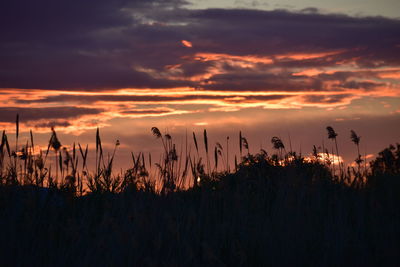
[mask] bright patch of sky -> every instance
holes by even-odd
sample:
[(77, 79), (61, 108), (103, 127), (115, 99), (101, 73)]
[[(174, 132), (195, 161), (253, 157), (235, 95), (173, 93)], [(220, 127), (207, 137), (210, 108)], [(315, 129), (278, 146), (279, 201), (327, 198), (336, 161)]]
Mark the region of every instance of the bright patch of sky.
[(317, 0), (319, 1), (311, 0), (269, 0), (271, 1), (256, 0), (187, 0), (192, 4), (190, 8), (198, 9), (213, 8), (242, 8), (255, 9), (272, 10), (276, 9), (299, 10), (310, 8), (316, 8), (323, 13), (341, 13), (356, 16), (382, 16), (400, 19), (400, 0)]

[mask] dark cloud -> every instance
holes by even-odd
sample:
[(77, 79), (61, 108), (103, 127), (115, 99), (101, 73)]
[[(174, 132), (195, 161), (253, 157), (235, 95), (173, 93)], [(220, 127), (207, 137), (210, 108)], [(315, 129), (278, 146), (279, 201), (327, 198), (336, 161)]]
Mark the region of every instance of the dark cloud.
[(65, 40), (71, 41), (77, 40), (87, 34), (97, 30), (101, 30), (118, 27), (125, 27), (129, 26), (137, 20), (129, 11), (133, 9), (141, 10), (154, 8), (161, 9), (181, 6), (187, 2), (180, 0), (88, 0), (83, 2), (78, 0), (61, 0), (57, 1), (45, 0), (32, 1), (26, 0), (21, 0), (17, 1), (7, 1), (2, 3), (1, 7), (2, 13), (0, 19), (0, 28), (2, 33), (0, 40), (9, 42), (30, 41), (41, 41), (45, 40), (55, 42)]
[(250, 96), (240, 97), (236, 99), (234, 98), (229, 98), (225, 99), (226, 102), (231, 103), (238, 103), (236, 104), (245, 103), (252, 103), (257, 102), (259, 103), (272, 101), (277, 100), (281, 100), (285, 98), (292, 97), (291, 95), (254, 95)]
[(320, 104), (320, 103), (325, 104), (334, 104), (343, 103), (343, 101), (347, 99), (352, 97), (354, 95), (348, 94), (340, 94), (336, 95), (307, 95), (302, 97), (306, 104), (307, 103), (311, 103)]
[(368, 91), (374, 90), (375, 89), (380, 86), (384, 86), (385, 85), (384, 83), (368, 82), (349, 81), (347, 81), (340, 86), (342, 87), (352, 89), (362, 89)]
[[(70, 89), (84, 91), (101, 90), (130, 87), (141, 88), (170, 88), (191, 85), (191, 82), (173, 81), (175, 80), (153, 78), (149, 74), (133, 70), (130, 66), (124, 65), (122, 61), (119, 65), (114, 59), (107, 61), (106, 59), (90, 58), (75, 55), (71, 60), (64, 58), (58, 58), (50, 59), (51, 62), (40, 62), (41, 68), (35, 69), (31, 69), (23, 66), (14, 72), (8, 71), (0, 73), (0, 86), (6, 88), (43, 89), (55, 89), (59, 90)], [(36, 59), (40, 61), (40, 57)]]
[[(213, 37), (213, 43), (219, 43), (227, 45), (226, 49), (245, 54), (254, 53), (272, 54), (286, 52), (319, 51), (329, 49), (348, 49), (360, 47), (371, 48), (370, 52), (375, 48), (393, 48), (399, 41), (400, 21), (387, 19), (379, 17), (357, 18), (333, 14), (329, 15), (293, 13), (281, 10), (275, 11), (239, 10), (212, 9), (208, 10), (194, 11), (192, 15), (197, 21), (195, 34), (199, 35)], [(226, 34), (229, 32), (238, 32), (241, 34)], [(221, 49), (221, 46), (214, 46)], [(381, 52), (373, 50), (376, 53)]]
[(317, 14), (319, 11), (320, 10), (314, 7), (308, 7), (300, 10), (301, 13), (312, 14)]
[[(78, 1), (61, 0), (56, 2), (48, 0), (34, 1), (6, 1), (1, 7), (0, 26), (0, 88), (26, 88), (76, 90), (94, 90), (132, 87), (139, 88), (168, 88), (184, 86), (202, 89), (202, 85), (192, 77), (206, 73), (219, 61), (199, 62), (191, 59), (197, 53), (221, 53), (239, 56), (248, 55), (271, 57), (275, 67), (292, 68), (335, 66), (348, 62), (353, 62), (360, 67), (400, 66), (400, 20), (377, 17), (365, 17), (359, 18), (335, 14), (322, 15), (312, 8), (296, 13), (281, 10), (269, 11), (242, 9), (217, 9), (195, 10), (184, 9), (186, 2), (182, 0), (140, 0), (124, 1), (120, 0)], [(321, 90), (321, 80), (327, 77), (311, 80), (281, 76), (269, 73), (263, 64), (256, 64), (245, 73), (224, 66), (226, 73), (212, 75), (203, 89), (218, 90), (268, 90), (277, 88), (284, 90)], [(311, 53), (333, 51), (342, 51), (337, 54), (319, 58), (283, 59), (276, 56), (287, 53)], [(182, 47), (181, 40), (187, 40), (193, 43), (193, 48)], [(180, 65), (178, 73), (167, 69), (167, 65)]]
[[(151, 102), (158, 103), (156, 102), (175, 101), (182, 101), (183, 104), (184, 101), (197, 100), (221, 100), (232, 101), (232, 97), (237, 97), (237, 95), (231, 95), (227, 96), (221, 95), (193, 95), (171, 96), (137, 95), (68, 95), (58, 95), (56, 96), (51, 96), (40, 99), (30, 100), (16, 100), (15, 102), (19, 104), (30, 104), (37, 103), (35, 104), (46, 103), (61, 103), (90, 104), (101, 101), (108, 102)], [(254, 100), (265, 101), (282, 99), (291, 96), (289, 95), (275, 95), (259, 96), (239, 96), (247, 100)]]
[(205, 99), (223, 99), (225, 96), (199, 95), (173, 96), (167, 96), (145, 95), (82, 95), (84, 96), (76, 95), (58, 95), (56, 96), (52, 96), (46, 97), (42, 99), (32, 100), (17, 100), (16, 103), (48, 103), (67, 102), (85, 104), (90, 104), (96, 102), (103, 101), (108, 102), (112, 101), (123, 102), (151, 102), (174, 101), (194, 100)]
[(54, 121), (45, 122), (41, 122), (37, 123), (33, 122), (28, 123), (28, 126), (32, 125), (33, 127), (38, 128), (45, 128), (62, 127), (68, 127), (72, 125), (70, 122), (66, 121), (60, 121), (52, 120)]
[(323, 85), (321, 81), (314, 78), (298, 76), (294, 76), (285, 73), (277, 75), (273, 74), (259, 73), (247, 71), (248, 72), (236, 72), (224, 74), (219, 74), (215, 75), (206, 81), (207, 83), (202, 87), (208, 90), (247, 91), (317, 91), (322, 89)]
[[(167, 88), (181, 86), (183, 82), (153, 78), (149, 74), (135, 70), (135, 65), (142, 65), (140, 60), (134, 59), (144, 51), (136, 51), (135, 46), (145, 46), (147, 42), (137, 42), (131, 38), (125, 29), (134, 29), (141, 23), (137, 13), (143, 10), (175, 8), (186, 3), (181, 0), (135, 0), (131, 1), (113, 0), (87, 1), (83, 2), (63, 0), (55, 2), (46, 0), (40, 1), (8, 1), (1, 5), (2, 15), (0, 19), (0, 60), (2, 64), (0, 68), (0, 87), (7, 88), (69, 89), (85, 90), (133, 87)], [(149, 54), (152, 50), (147, 50), (145, 54)], [(146, 33), (151, 31), (144, 29)]]
[(54, 107), (34, 108), (12, 107), (0, 107), (0, 122), (15, 122), (16, 114), (19, 114), (20, 120), (21, 122), (37, 120), (44, 119), (53, 120), (58, 119), (75, 118), (84, 115), (89, 115), (98, 114), (104, 111), (102, 109), (90, 108), (68, 107)]
[[(345, 81), (350, 78), (355, 77), (360, 77), (360, 74), (362, 74), (357, 72), (343, 71), (336, 71), (338, 72), (330, 73), (323, 73), (318, 75), (318, 78), (322, 79), (320, 80), (330, 81), (334, 80), (341, 81)], [(369, 73), (369, 77), (371, 77), (372, 73)]]
[(167, 114), (174, 110), (168, 109), (136, 109), (134, 110), (125, 110), (121, 112), (121, 114), (128, 115), (156, 115)]

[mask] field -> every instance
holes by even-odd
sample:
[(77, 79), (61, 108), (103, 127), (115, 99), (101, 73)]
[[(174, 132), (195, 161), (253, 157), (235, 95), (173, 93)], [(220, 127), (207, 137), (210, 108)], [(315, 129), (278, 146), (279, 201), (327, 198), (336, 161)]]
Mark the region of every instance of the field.
[(128, 265), (133, 266), (257, 266), (398, 266), (400, 262), (400, 145), (387, 147), (369, 164), (357, 149), (361, 138), (352, 130), (351, 135), (357, 157), (352, 167), (338, 161), (339, 152), (336, 143), (337, 134), (331, 126), (326, 128), (336, 153), (315, 147), (313, 157), (305, 157), (287, 148), (278, 137), (272, 137), (271, 143), (276, 153), (269, 155), (264, 150), (254, 155), (248, 153), (247, 139), (239, 134), (240, 153), (231, 167), (227, 160), (229, 152), (219, 142), (213, 147), (209, 144), (206, 129), (201, 139), (194, 134), (187, 142), (194, 146), (194, 154), (177, 150), (170, 134), (163, 134), (155, 127), (151, 129), (164, 151), (161, 161), (157, 162), (141, 153), (132, 156), (132, 166), (122, 174), (113, 173), (114, 154), (119, 143), (115, 144), (114, 153), (109, 157), (104, 157), (99, 130), (96, 136), (96, 162), (94, 168), (87, 167), (88, 147), (73, 143), (70, 150), (64, 149), (54, 129), (46, 151), (35, 151), (33, 132), (25, 145), (18, 144), (19, 124), (17, 116), (15, 146), (8, 143), (7, 133), (3, 132), (0, 153), (0, 258), (1, 266), (30, 266), (34, 265), (69, 266), (79, 265), (100, 266)]

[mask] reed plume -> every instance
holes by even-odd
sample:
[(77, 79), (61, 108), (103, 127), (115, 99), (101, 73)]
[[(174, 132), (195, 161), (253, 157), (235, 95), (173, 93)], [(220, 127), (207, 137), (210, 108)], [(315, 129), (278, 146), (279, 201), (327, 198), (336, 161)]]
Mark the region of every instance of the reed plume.
[(360, 141), (361, 137), (357, 135), (355, 131), (353, 130), (350, 131), (350, 136), (352, 141), (357, 147), (357, 158), (355, 160), (358, 166), (358, 171), (360, 175), (361, 162), (362, 163), (363, 161), (361, 157), (359, 146)]
[(282, 150), (286, 148), (285, 147), (282, 141), (279, 137), (275, 136), (273, 138), (272, 136), (271, 143), (273, 144), (273, 148), (277, 150), (278, 150), (280, 155), (279, 156), (281, 160), (282, 158)]
[[(336, 149), (336, 152), (338, 160), (339, 168), (342, 177), (343, 174), (343, 171), (341, 165), (341, 163), (339, 157), (338, 147), (337, 142), (337, 138), (338, 134), (334, 131), (333, 127), (329, 126), (326, 127), (328, 134), (328, 139), (332, 139), (334, 141)], [(333, 155), (333, 169), (334, 167), (335, 155)], [(334, 169), (333, 170), (334, 172)]]

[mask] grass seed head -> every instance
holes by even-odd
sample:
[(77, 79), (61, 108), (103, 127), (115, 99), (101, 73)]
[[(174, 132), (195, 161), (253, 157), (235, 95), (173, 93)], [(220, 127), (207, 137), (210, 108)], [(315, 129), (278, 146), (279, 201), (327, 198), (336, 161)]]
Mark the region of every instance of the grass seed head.
[(351, 139), (353, 143), (357, 145), (359, 144), (360, 140), (361, 137), (357, 135), (355, 131), (353, 130), (351, 130)]
[(330, 126), (326, 127), (326, 128), (328, 132), (328, 138), (331, 139), (335, 139), (337, 136), (338, 135), (331, 126)]
[(152, 127), (151, 130), (153, 135), (157, 137), (157, 138), (161, 138), (162, 136), (161, 132), (160, 131), (157, 127)]

